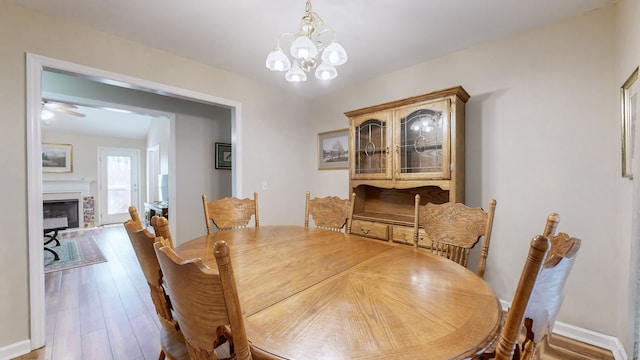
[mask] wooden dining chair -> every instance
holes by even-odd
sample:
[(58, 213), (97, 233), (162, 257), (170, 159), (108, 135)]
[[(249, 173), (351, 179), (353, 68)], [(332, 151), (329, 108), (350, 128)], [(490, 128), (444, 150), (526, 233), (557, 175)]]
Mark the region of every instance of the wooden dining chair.
[[(460, 203), (450, 203), (437, 204), (429, 203), (420, 206), (420, 195), (415, 196), (414, 246), (418, 247), (422, 243), (435, 254), (445, 257), (467, 267), (470, 251), (482, 237), (482, 247), (477, 272), (478, 276), (483, 277), (486, 266), (496, 205), (496, 199), (490, 199), (488, 210), (484, 212), (483, 208), (472, 208)], [(424, 229), (424, 242), (421, 237), (420, 228)]]
[(136, 228), (141, 229), (145, 228), (140, 218), (137, 209), (135, 206), (129, 206), (128, 210), (130, 214), (131, 218), (130, 220)]
[(253, 215), (255, 222), (255, 227), (259, 227), (258, 197), (258, 193), (254, 191), (254, 199), (240, 199), (233, 197), (226, 197), (222, 199), (208, 202), (205, 194), (202, 195), (203, 206), (207, 230), (207, 234), (213, 233), (211, 223), (215, 225), (219, 231), (229, 230), (247, 227)]
[(200, 258), (186, 260), (180, 257), (173, 249), (158, 242), (154, 245), (160, 266), (164, 274), (170, 296), (179, 322), (185, 337), (188, 350), (192, 360), (210, 360), (217, 359), (219, 355), (216, 350), (221, 334), (225, 334), (229, 337), (231, 346), (231, 358), (241, 360), (252, 359), (251, 349), (247, 338), (232, 265), (230, 259), (228, 246), (223, 240), (214, 244), (213, 251), (217, 265), (217, 269), (212, 269), (205, 265)]
[(153, 247), (156, 237), (147, 230), (138, 228), (138, 224), (133, 219), (123, 223), (150, 290), (150, 295), (161, 325), (160, 332), (160, 339), (161, 349), (159, 360), (167, 358), (171, 360), (176, 359), (189, 359), (184, 337), (177, 322), (174, 318), (171, 309), (170, 302), (163, 286), (163, 275)]
[(165, 246), (170, 246), (171, 248), (175, 248), (173, 240), (169, 226), (168, 221), (164, 216), (154, 215), (151, 220), (151, 224), (154, 230), (156, 237), (159, 237)]
[(351, 233), (351, 223), (356, 195), (353, 193), (349, 199), (344, 199), (334, 196), (329, 196), (321, 198), (310, 198), (310, 192), (306, 192), (305, 228), (309, 228), (309, 219), (311, 215), (316, 227), (328, 230), (340, 232), (346, 226), (345, 233)]
[[(549, 235), (539, 235), (532, 239), (528, 255), (500, 336), (495, 347), (495, 359), (499, 360), (514, 359), (532, 360), (537, 352), (542, 352), (551, 358), (586, 359), (590, 357), (567, 350), (554, 347), (549, 342), (553, 327), (563, 299), (563, 289), (581, 245), (581, 240), (570, 236), (565, 233), (553, 234), (559, 220), (556, 213), (548, 217), (545, 230)], [(486, 354), (481, 358), (486, 359), (493, 358), (492, 354)]]

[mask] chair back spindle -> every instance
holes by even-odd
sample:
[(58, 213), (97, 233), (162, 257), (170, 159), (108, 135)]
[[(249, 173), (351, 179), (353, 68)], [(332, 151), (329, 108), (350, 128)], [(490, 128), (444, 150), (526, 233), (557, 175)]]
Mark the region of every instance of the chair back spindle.
[(161, 238), (162, 243), (166, 246), (170, 246), (171, 248), (175, 248), (174, 242), (171, 233), (169, 226), (168, 220), (162, 216), (154, 215), (151, 220), (151, 224), (157, 237)]
[(144, 228), (144, 227), (140, 218), (136, 207), (134, 206), (129, 206), (128, 210), (130, 214), (131, 218), (130, 220), (134, 226), (135, 228), (140, 229)]
[(516, 349), (518, 333), (520, 332), (526, 304), (531, 294), (545, 257), (550, 245), (548, 238), (541, 236), (537, 236), (531, 240), (530, 247), (527, 257), (513, 300), (512, 305), (508, 312), (506, 320), (497, 344), (496, 353), (496, 360), (500, 359), (504, 360), (509, 359), (513, 359)]

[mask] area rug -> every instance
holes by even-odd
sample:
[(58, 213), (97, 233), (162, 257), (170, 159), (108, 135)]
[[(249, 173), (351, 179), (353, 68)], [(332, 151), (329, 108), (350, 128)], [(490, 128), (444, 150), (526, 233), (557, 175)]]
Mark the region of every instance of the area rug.
[(44, 250), (44, 273), (64, 270), (104, 262), (108, 261), (100, 250), (95, 240), (92, 236), (77, 236), (79, 237), (61, 238), (59, 246), (55, 246), (55, 242), (51, 242), (47, 246), (58, 254), (60, 259), (55, 261), (53, 253)]

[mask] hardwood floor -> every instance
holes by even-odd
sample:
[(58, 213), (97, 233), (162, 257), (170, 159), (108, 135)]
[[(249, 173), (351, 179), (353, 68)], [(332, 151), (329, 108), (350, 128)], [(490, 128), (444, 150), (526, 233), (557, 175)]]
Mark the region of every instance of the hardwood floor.
[[(46, 346), (16, 359), (72, 360), (77, 359), (125, 359), (130, 360), (157, 359), (160, 351), (159, 332), (159, 322), (149, 295), (149, 288), (143, 275), (125, 231), (122, 225), (114, 225), (92, 230), (83, 230), (83, 234), (91, 233), (108, 261), (103, 263), (45, 274), (46, 318)], [(61, 237), (77, 235), (81, 232), (64, 233)]]
[[(13, 360), (74, 360), (79, 359), (102, 360), (117, 359), (130, 360), (157, 359), (160, 351), (159, 334), (160, 325), (149, 295), (149, 289), (136, 258), (123, 225), (114, 225), (101, 228), (63, 233), (60, 237), (68, 237), (92, 234), (108, 262), (45, 274), (46, 318), (46, 346), (34, 351)], [(553, 343), (559, 346), (577, 351), (592, 359), (614, 360), (611, 352), (580, 343), (554, 335)], [(542, 354), (541, 359), (556, 359)], [(563, 360), (571, 360), (565, 356)]]

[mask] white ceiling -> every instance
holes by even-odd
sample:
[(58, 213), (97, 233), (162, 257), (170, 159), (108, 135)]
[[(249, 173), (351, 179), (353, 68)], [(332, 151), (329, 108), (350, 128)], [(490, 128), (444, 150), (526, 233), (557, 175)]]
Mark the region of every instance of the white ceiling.
[[(291, 84), (286, 82), (282, 73), (268, 71), (265, 67), (265, 60), (279, 34), (297, 31), (305, 8), (306, 0), (273, 0), (267, 1), (221, 0), (7, 0), (12, 3), (30, 8), (149, 46), (156, 48), (218, 68), (259, 80), (284, 89), (294, 89), (296, 93), (311, 98), (364, 81), (373, 77), (442, 56), (449, 53), (611, 4), (617, 0), (313, 0), (313, 9), (328, 27), (335, 29), (339, 40), (349, 54), (349, 61), (338, 68), (339, 78), (323, 83), (313, 77), (301, 84)], [(288, 48), (289, 43), (282, 42), (283, 48)]]
[[(159, 116), (144, 114), (122, 109), (118, 109), (115, 107), (100, 107), (76, 105), (76, 108), (71, 110), (85, 115), (85, 117), (78, 117), (60, 112), (54, 111), (54, 117), (48, 120), (42, 120), (41, 125), (41, 131), (56, 131), (77, 133), (81, 134), (134, 139), (146, 139), (149, 132), (151, 121)], [(164, 119), (168, 120), (165, 116)]]
[[(293, 84), (285, 82), (283, 73), (268, 71), (265, 67), (266, 56), (272, 49), (279, 34), (298, 31), (306, 0), (273, 0), (269, 1), (221, 0), (6, 0), (12, 3), (33, 9), (199, 62), (267, 83), (277, 88), (310, 98), (326, 94), (398, 69), (427, 61), (466, 48), (611, 4), (617, 0), (313, 0), (313, 9), (328, 27), (336, 30), (338, 39), (348, 52), (349, 61), (338, 68), (338, 78), (327, 82), (319, 81), (312, 76), (304, 83)], [(118, 113), (90, 107), (80, 107), (80, 111), (87, 114), (86, 119), (58, 114), (52, 123), (43, 124), (43, 130), (73, 131), (111, 136), (144, 137), (151, 118), (146, 115)], [(291, 42), (286, 38), (280, 44), (286, 50)]]

